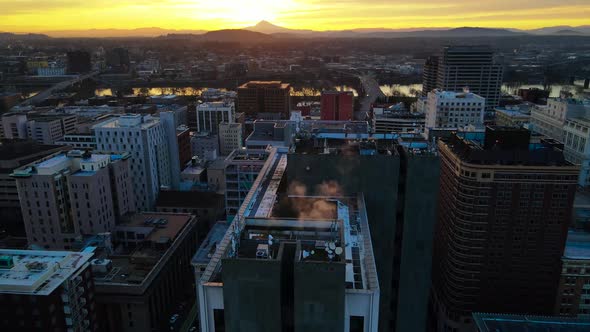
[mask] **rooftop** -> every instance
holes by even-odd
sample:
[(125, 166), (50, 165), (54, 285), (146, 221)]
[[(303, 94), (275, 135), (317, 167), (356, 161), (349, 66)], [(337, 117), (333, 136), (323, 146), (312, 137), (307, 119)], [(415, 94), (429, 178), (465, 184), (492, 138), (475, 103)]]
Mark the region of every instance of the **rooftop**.
[(239, 87), (239, 89), (256, 88), (277, 88), (286, 89), (290, 88), (290, 84), (286, 83), (282, 83), (281, 81), (251, 81), (246, 83)]
[(559, 332), (563, 331), (574, 332), (590, 331), (590, 320), (561, 317), (551, 317), (531, 316), (517, 315), (499, 314), (473, 313), (474, 320), (479, 332)]
[[(127, 244), (116, 247), (114, 252), (110, 253), (105, 250), (96, 254), (97, 259), (112, 263), (110, 268), (101, 271), (95, 269), (94, 274), (97, 286), (120, 285), (143, 285), (148, 278), (153, 278), (165, 262), (169, 250), (195, 220), (195, 217), (189, 214), (171, 213), (141, 213), (132, 216), (124, 222), (118, 225), (115, 230), (116, 243)], [(128, 244), (136, 241), (136, 245)], [(126, 239), (119, 238), (126, 235)], [(93, 268), (97, 263), (93, 261)], [(129, 238), (131, 232), (133, 236)]]
[(14, 170), (11, 176), (18, 177), (28, 177), (36, 174), (43, 175), (51, 175), (66, 169), (70, 170), (72, 174), (78, 175), (78, 173), (84, 173), (80, 175), (90, 175), (95, 172), (84, 172), (89, 170), (83, 165), (97, 163), (97, 170), (107, 164), (121, 159), (125, 159), (129, 157), (129, 153), (119, 154), (92, 154), (85, 151), (75, 150), (71, 150), (67, 152), (59, 152), (40, 159)]
[(153, 117), (136, 114), (126, 115), (111, 118), (105, 121), (101, 122), (97, 124), (92, 127), (93, 130), (100, 129), (105, 129), (130, 128), (136, 128), (147, 129), (159, 123), (159, 119)]
[(474, 93), (468, 92), (461, 92), (445, 91), (441, 91), (437, 89), (430, 92), (434, 94), (440, 99), (477, 99), (483, 101), (486, 99)]
[(586, 232), (578, 231), (569, 231), (566, 244), (563, 257), (567, 259), (582, 260), (590, 260), (590, 233)]
[(229, 224), (225, 222), (217, 222), (211, 229), (195, 254), (192, 259), (192, 265), (201, 264), (206, 265), (210, 260), (212, 256), (215, 252), (218, 244), (223, 238), (229, 226)]
[(47, 251), (25, 250), (10, 250), (0, 249), (0, 260), (2, 264), (0, 267), (0, 293), (38, 295), (49, 295), (66, 280), (80, 269), (92, 257), (93, 253), (87, 252)]
[(54, 153), (60, 150), (65, 150), (69, 148), (57, 145), (42, 145), (31, 141), (19, 140), (2, 140), (0, 143), (0, 172), (12, 172), (12, 170), (21, 166), (32, 162), (47, 155)]

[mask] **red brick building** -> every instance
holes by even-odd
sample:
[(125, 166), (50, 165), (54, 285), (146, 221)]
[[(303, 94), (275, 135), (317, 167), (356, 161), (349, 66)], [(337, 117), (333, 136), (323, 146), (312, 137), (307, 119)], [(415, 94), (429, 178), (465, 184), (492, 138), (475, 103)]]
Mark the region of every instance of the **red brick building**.
[(323, 91), (321, 97), (321, 120), (325, 120), (348, 121), (353, 119), (353, 93), (350, 91), (345, 91), (341, 92), (337, 91)]

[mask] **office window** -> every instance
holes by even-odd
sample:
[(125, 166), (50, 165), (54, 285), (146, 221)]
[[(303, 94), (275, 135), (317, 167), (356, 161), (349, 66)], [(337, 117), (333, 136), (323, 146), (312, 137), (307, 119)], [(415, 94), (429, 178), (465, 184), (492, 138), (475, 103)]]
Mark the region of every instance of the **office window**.
[(349, 323), (350, 327), (349, 331), (352, 332), (363, 332), (364, 330), (364, 317), (362, 316), (350, 316), (350, 320)]

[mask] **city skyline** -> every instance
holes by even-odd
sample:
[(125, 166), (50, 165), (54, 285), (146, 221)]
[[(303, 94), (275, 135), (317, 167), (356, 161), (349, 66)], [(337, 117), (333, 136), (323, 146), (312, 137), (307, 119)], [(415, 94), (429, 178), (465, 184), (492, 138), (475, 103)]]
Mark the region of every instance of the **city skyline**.
[(178, 30), (211, 30), (245, 28), (263, 20), (292, 29), (312, 29), (317, 31), (374, 28), (403, 29), (418, 28), (451, 28), (467, 26), (495, 28), (532, 29), (553, 26), (579, 26), (589, 24), (590, 4), (584, 0), (555, 1), (551, 0), (514, 2), (505, 0), (472, 2), (461, 0), (448, 1), (434, 0), (418, 0), (408, 4), (403, 1), (353, 0), (326, 1), (320, 0), (287, 0), (283, 1), (261, 0), (222, 0), (213, 2), (177, 0), (151, 1), (126, 0), (122, 1), (99, 1), (93, 0), (82, 2), (67, 0), (38, 2), (29, 0), (10, 1), (0, 0), (0, 31), (23, 33), (23, 32), (44, 33), (55, 31), (104, 29), (137, 29), (149, 27)]

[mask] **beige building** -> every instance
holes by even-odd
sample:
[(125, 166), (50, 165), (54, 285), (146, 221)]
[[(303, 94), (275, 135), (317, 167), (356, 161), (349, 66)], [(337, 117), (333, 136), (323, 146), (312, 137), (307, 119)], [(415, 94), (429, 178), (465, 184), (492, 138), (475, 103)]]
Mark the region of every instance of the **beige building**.
[(117, 218), (135, 210), (135, 204), (129, 166), (128, 155), (91, 154), (75, 150), (65, 153), (56, 153), (15, 170), (12, 174), (16, 181), (28, 243), (49, 249), (71, 249), (74, 243), (81, 241), (84, 237), (111, 231), (115, 226)]
[(220, 143), (219, 146), (221, 155), (226, 156), (230, 154), (235, 150), (243, 148), (243, 138), (242, 125), (239, 123), (224, 123), (219, 124), (219, 139)]

